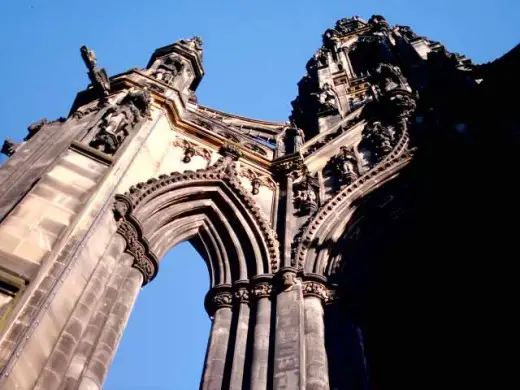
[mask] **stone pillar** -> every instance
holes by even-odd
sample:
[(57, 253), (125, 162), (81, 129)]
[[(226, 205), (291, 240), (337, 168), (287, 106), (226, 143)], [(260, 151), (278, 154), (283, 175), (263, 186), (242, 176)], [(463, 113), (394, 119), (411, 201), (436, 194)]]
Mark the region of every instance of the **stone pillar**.
[(235, 306), (236, 314), (238, 317), (236, 323), (235, 338), (233, 354), (233, 360), (231, 370), (230, 386), (228, 387), (232, 390), (239, 390), (243, 389), (243, 380), (245, 364), (250, 315), (249, 300), (249, 292), (247, 287), (239, 287), (235, 293)]
[(305, 390), (304, 359), (303, 316), (303, 294), (301, 281), (296, 278), (296, 273), (294, 269), (285, 268), (280, 271), (281, 279), (277, 290), (279, 291), (276, 300), (275, 340), (273, 384), (273, 389), (301, 390)]
[(306, 281), (303, 287), (305, 315), (304, 319), (305, 345), (305, 366), (307, 390), (329, 390), (329, 381), (327, 355), (325, 344), (324, 303), (328, 296), (328, 290), (323, 284), (312, 281)]
[(203, 390), (221, 390), (223, 382), (229, 341), (230, 331), (232, 320), (232, 303), (233, 297), (229, 286), (220, 286), (209, 292), (206, 302), (206, 307), (209, 313), (213, 313), (213, 321), (204, 370), (202, 382), (200, 388)]
[[(111, 311), (105, 323), (80, 381), (78, 388), (80, 390), (101, 390), (109, 368), (117, 349), (120, 340), (143, 282), (143, 274), (135, 268), (129, 268), (119, 293)], [(123, 256), (132, 257), (128, 253)]]
[(268, 373), (269, 353), (270, 339), (271, 317), (271, 301), (270, 301), (272, 286), (267, 283), (260, 283), (251, 288), (251, 293), (252, 297), (255, 301), (255, 307), (256, 313), (255, 320), (252, 359), (252, 363), (250, 383), (250, 389), (259, 390), (266, 390), (268, 385)]

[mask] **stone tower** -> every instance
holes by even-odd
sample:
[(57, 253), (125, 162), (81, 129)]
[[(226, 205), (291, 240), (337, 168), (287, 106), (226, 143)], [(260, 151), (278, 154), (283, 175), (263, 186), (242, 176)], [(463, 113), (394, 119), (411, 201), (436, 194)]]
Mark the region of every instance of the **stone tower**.
[(92, 84), (78, 95), (67, 118), (34, 123), (23, 142), (6, 141), (2, 150), (11, 157), (0, 169), (0, 389), (100, 389), (141, 287), (153, 281), (165, 252), (186, 239), (195, 247), (207, 264), (211, 285), (204, 304), (213, 322), (200, 389), (358, 389), (379, 388), (390, 358), (372, 345), (390, 339), (376, 314), (386, 302), (375, 291), (397, 292), (379, 279), (380, 258), (407, 258), (396, 243), (404, 236), (412, 237), (410, 215), (417, 215), (420, 188), (416, 180), (423, 144), (440, 123), (463, 140), (472, 130), (471, 115), (461, 108), (458, 115), (449, 115), (442, 104), (463, 94), (478, 94), (496, 64), (476, 67), (463, 56), (450, 53), (440, 44), (415, 34), (408, 26), (390, 26), (382, 16), (373, 16), (368, 22), (357, 17), (341, 20), (323, 35), (323, 45), (309, 61), (288, 123), (277, 123), (230, 115), (199, 104), (194, 93), (204, 74), (201, 39), (195, 37), (155, 50), (146, 68), (108, 77), (89, 48), (80, 48)]

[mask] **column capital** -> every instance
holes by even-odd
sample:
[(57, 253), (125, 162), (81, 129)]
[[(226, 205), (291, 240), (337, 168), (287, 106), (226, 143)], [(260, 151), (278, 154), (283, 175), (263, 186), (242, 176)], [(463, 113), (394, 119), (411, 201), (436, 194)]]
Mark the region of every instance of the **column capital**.
[(207, 294), (205, 300), (205, 307), (208, 314), (211, 318), (217, 310), (227, 307), (231, 308), (233, 304), (233, 293), (231, 285), (219, 285), (211, 289)]
[(267, 282), (263, 282), (255, 285), (251, 288), (251, 294), (254, 299), (269, 298), (270, 298), (272, 291), (272, 285)]

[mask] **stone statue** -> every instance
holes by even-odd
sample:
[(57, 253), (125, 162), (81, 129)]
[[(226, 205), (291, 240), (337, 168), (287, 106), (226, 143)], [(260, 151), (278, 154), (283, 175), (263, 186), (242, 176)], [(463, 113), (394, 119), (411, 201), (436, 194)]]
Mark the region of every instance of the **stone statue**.
[(305, 141), (305, 136), (303, 130), (297, 128), (295, 132), (294, 139), (294, 152), (298, 152), (301, 148), (303, 145)]
[(202, 40), (199, 36), (195, 36), (189, 39), (183, 39), (179, 41), (179, 43), (184, 45), (191, 49), (191, 50), (195, 50), (199, 51), (202, 50), (203, 41)]
[(341, 185), (348, 185), (355, 181), (359, 176), (358, 163), (355, 151), (352, 147), (349, 148), (344, 146), (340, 148), (340, 152), (334, 159), (333, 163), (337, 172), (339, 177), (339, 181)]
[(97, 59), (93, 50), (91, 50), (86, 46), (82, 46), (80, 50), (83, 60), (88, 69), (88, 75), (94, 89), (96, 89), (103, 97), (107, 96), (110, 90), (110, 81), (104, 68), (99, 68), (97, 65)]
[(129, 91), (119, 104), (109, 107), (103, 116), (98, 126), (98, 131), (88, 145), (107, 154), (114, 154), (136, 124), (140, 122), (145, 117), (149, 117), (149, 113), (151, 97), (147, 89), (139, 89)]
[(381, 122), (375, 121), (371, 126), (367, 126), (363, 131), (363, 143), (370, 152), (373, 160), (376, 162), (380, 161), (384, 156), (392, 151), (394, 145), (395, 139), (393, 132), (388, 128), (382, 125)]
[(7, 138), (2, 146), (0, 153), (1, 153), (9, 157), (10, 157), (15, 153), (17, 149), (20, 145), (11, 139)]
[(157, 79), (167, 84), (172, 84), (175, 78), (181, 73), (184, 68), (184, 63), (179, 60), (176, 56), (169, 56), (158, 66), (153, 76)]
[(318, 200), (315, 187), (311, 183), (311, 179), (308, 175), (296, 186), (297, 190), (297, 194), (295, 199), (296, 207), (300, 209), (301, 214), (306, 215), (310, 213), (315, 212), (318, 208)]
[(321, 111), (338, 110), (338, 104), (336, 95), (330, 84), (325, 83), (321, 89), (320, 94), (314, 94), (318, 96), (318, 101)]
[(405, 85), (400, 67), (394, 65), (385, 63), (381, 63), (376, 70), (376, 74), (378, 75), (379, 79), (379, 86), (382, 91), (388, 91), (397, 88), (406, 86)]

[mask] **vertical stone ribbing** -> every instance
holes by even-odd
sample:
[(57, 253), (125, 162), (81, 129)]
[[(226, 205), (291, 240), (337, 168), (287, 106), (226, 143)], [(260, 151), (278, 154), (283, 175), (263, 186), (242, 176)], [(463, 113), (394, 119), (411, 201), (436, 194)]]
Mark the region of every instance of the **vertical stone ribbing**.
[(245, 364), (247, 344), (247, 339), (249, 327), (250, 312), (249, 303), (249, 294), (248, 290), (244, 288), (240, 288), (235, 294), (236, 303), (235, 308), (237, 311), (238, 318), (236, 323), (235, 338), (231, 371), (230, 385), (229, 388), (233, 390), (239, 390), (243, 389), (244, 364)]
[(204, 370), (202, 382), (200, 388), (203, 390), (221, 390), (224, 378), (224, 374), (229, 341), (230, 331), (232, 320), (232, 293), (229, 291), (219, 291), (214, 294), (210, 299), (208, 311), (213, 313), (213, 321)]
[(329, 385), (327, 356), (325, 345), (325, 337), (324, 314), (323, 302), (322, 298), (314, 295), (309, 295), (305, 294), (304, 302), (305, 312), (304, 325), (305, 333), (305, 356), (306, 390), (329, 390)]
[(133, 307), (143, 282), (143, 274), (138, 270), (131, 267), (124, 281), (114, 306), (108, 317), (107, 321), (97, 342), (79, 385), (78, 390), (84, 390), (101, 389), (111, 363), (118, 347), (122, 334), (130, 316)]
[(253, 348), (252, 355), (252, 363), (250, 383), (250, 389), (259, 390), (263, 390), (267, 389), (268, 377), (269, 352), (270, 338), (271, 316), (271, 303), (270, 299), (271, 291), (271, 286), (267, 284), (260, 284), (252, 288), (252, 297), (256, 302), (254, 307), (256, 311), (254, 330)]
[(276, 389), (282, 389), (301, 390), (305, 389), (305, 382), (304, 369), (305, 363), (304, 359), (303, 316), (303, 295), (301, 282), (297, 280), (294, 271), (282, 271), (282, 283), (281, 290), (276, 299), (275, 343), (274, 358), (273, 366), (274, 371), (273, 386)]
[(99, 300), (97, 308), (91, 318), (69, 365), (62, 388), (65, 389), (76, 389), (79, 381), (103, 329), (111, 311), (117, 300), (118, 294), (129, 271), (133, 261), (132, 257), (124, 253), (111, 276), (102, 298)]
[(70, 362), (77, 346), (81, 339), (82, 335), (94, 312), (98, 302), (103, 296), (104, 287), (108, 281), (122, 253), (125, 246), (125, 241), (121, 236), (116, 234), (113, 237), (102, 259), (98, 264), (95, 271), (77, 304), (51, 354), (43, 371), (40, 375), (36, 384), (33, 390), (49, 390), (58, 388), (62, 378), (67, 370), (68, 366), (62, 362)]

